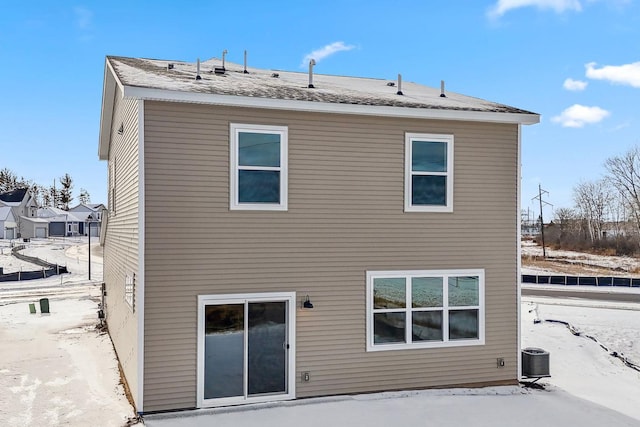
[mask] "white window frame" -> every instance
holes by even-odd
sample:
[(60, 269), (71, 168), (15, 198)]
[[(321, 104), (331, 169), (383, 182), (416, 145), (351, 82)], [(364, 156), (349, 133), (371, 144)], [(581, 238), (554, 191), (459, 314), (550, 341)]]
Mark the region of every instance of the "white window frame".
[[(223, 294), (215, 295), (198, 295), (197, 326), (197, 408), (203, 408), (243, 404), (260, 403), (295, 399), (296, 393), (295, 389), (296, 383), (296, 292), (280, 292), (276, 293)], [(269, 394), (245, 397), (241, 396), (213, 399), (204, 399), (204, 390), (205, 350), (204, 346), (205, 334), (205, 309), (206, 305), (230, 304), (244, 304), (248, 302), (287, 302), (287, 335), (289, 348), (287, 356), (288, 361), (287, 372), (287, 393), (277, 394)], [(244, 354), (246, 359), (248, 354), (247, 349), (247, 343), (245, 340), (245, 349)], [(246, 390), (246, 377), (245, 379), (245, 392)]]
[[(366, 276), (366, 348), (368, 352), (379, 351), (417, 349), (485, 345), (485, 274), (484, 269), (462, 269), (460, 270), (420, 270), (398, 271), (367, 271)], [(443, 304), (442, 308), (443, 316), (443, 341), (429, 341), (411, 342), (411, 314), (413, 310), (411, 306), (411, 280), (415, 277), (443, 277)], [(404, 308), (395, 308), (382, 311), (373, 307), (373, 282), (374, 278), (405, 278), (406, 293), (405, 291), (406, 303)], [(406, 343), (374, 344), (374, 327), (373, 314), (385, 311), (392, 312), (405, 312), (406, 319), (405, 323)], [(478, 306), (466, 307), (448, 307), (448, 276), (478, 276)], [(449, 310), (463, 310), (465, 309), (478, 309), (478, 338), (454, 340), (448, 340), (448, 316)]]
[(126, 274), (124, 280), (124, 299), (127, 304), (130, 308), (132, 312), (135, 312), (134, 305), (135, 286), (136, 278), (136, 273), (130, 274), (132, 275)]
[[(230, 123), (230, 210), (263, 210), (284, 211), (288, 211), (288, 126), (280, 126)], [(261, 166), (255, 167), (238, 165), (238, 136), (240, 132), (264, 133), (269, 134), (280, 134), (280, 167), (269, 167)], [(239, 203), (239, 197), (238, 178), (239, 170), (255, 170), (280, 171), (280, 203)]]
[[(414, 133), (405, 133), (405, 212), (453, 212), (454, 168), (454, 135), (440, 134)], [(414, 140), (434, 142), (443, 142), (447, 144), (447, 172), (412, 172), (412, 143)], [(444, 176), (447, 178), (446, 189), (446, 204), (441, 206), (437, 205), (413, 205), (412, 200), (412, 179), (413, 175)]]

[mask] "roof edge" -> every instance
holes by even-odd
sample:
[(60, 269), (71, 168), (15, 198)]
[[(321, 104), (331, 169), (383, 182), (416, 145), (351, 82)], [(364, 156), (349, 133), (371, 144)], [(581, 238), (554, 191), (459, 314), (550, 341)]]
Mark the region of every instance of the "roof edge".
[(378, 106), (351, 104), (338, 104), (322, 102), (278, 99), (204, 93), (189, 92), (131, 86), (122, 86), (123, 97), (147, 100), (194, 103), (228, 106), (261, 108), (270, 109), (329, 113), (411, 118), (468, 121), (478, 121), (500, 123), (529, 125), (539, 123), (541, 115), (534, 113), (508, 113), (481, 111), (398, 107), (394, 106)]
[(113, 115), (114, 100), (116, 95), (116, 87), (123, 87), (109, 61), (109, 56), (105, 60), (105, 64), (101, 110), (98, 154), (99, 160), (107, 160), (108, 158), (110, 144)]

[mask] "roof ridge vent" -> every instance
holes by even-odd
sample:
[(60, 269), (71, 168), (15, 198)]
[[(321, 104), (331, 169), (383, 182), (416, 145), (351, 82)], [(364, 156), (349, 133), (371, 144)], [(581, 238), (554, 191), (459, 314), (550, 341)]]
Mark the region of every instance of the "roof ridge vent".
[(398, 95), (403, 95), (402, 88), (402, 78), (401, 74), (398, 74), (398, 82), (397, 87), (398, 85), (398, 91), (395, 93)]
[(312, 58), (309, 62), (309, 81), (308, 88), (315, 88), (315, 86), (313, 84), (313, 66), (316, 65), (316, 61), (313, 59)]
[(446, 97), (445, 90), (445, 81), (443, 80), (441, 80), (441, 92), (440, 97)]
[(200, 58), (197, 58), (196, 75), (195, 79), (197, 80), (201, 80), (202, 79), (200, 73)]

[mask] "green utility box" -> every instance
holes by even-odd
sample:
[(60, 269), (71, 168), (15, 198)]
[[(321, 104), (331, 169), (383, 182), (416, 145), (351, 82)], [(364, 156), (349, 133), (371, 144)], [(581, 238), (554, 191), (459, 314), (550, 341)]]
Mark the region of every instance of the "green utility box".
[(40, 310), (42, 314), (48, 314), (49, 312), (49, 302), (48, 298), (43, 298), (39, 300), (40, 306)]

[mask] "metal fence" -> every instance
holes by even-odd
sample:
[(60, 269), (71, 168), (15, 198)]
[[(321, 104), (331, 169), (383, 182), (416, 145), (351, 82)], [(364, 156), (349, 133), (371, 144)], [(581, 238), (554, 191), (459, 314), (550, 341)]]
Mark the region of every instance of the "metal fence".
[(0, 282), (29, 280), (40, 279), (50, 277), (55, 275), (68, 273), (66, 266), (60, 266), (56, 264), (52, 264), (38, 258), (24, 255), (18, 252), (26, 247), (23, 245), (12, 248), (12, 255), (21, 260), (41, 266), (42, 270), (30, 271), (22, 271), (4, 274), (0, 274)]
[(609, 287), (613, 286), (620, 287), (640, 287), (640, 278), (602, 276), (573, 276), (551, 275), (522, 275), (522, 283), (543, 284), (574, 286), (605, 286)]

